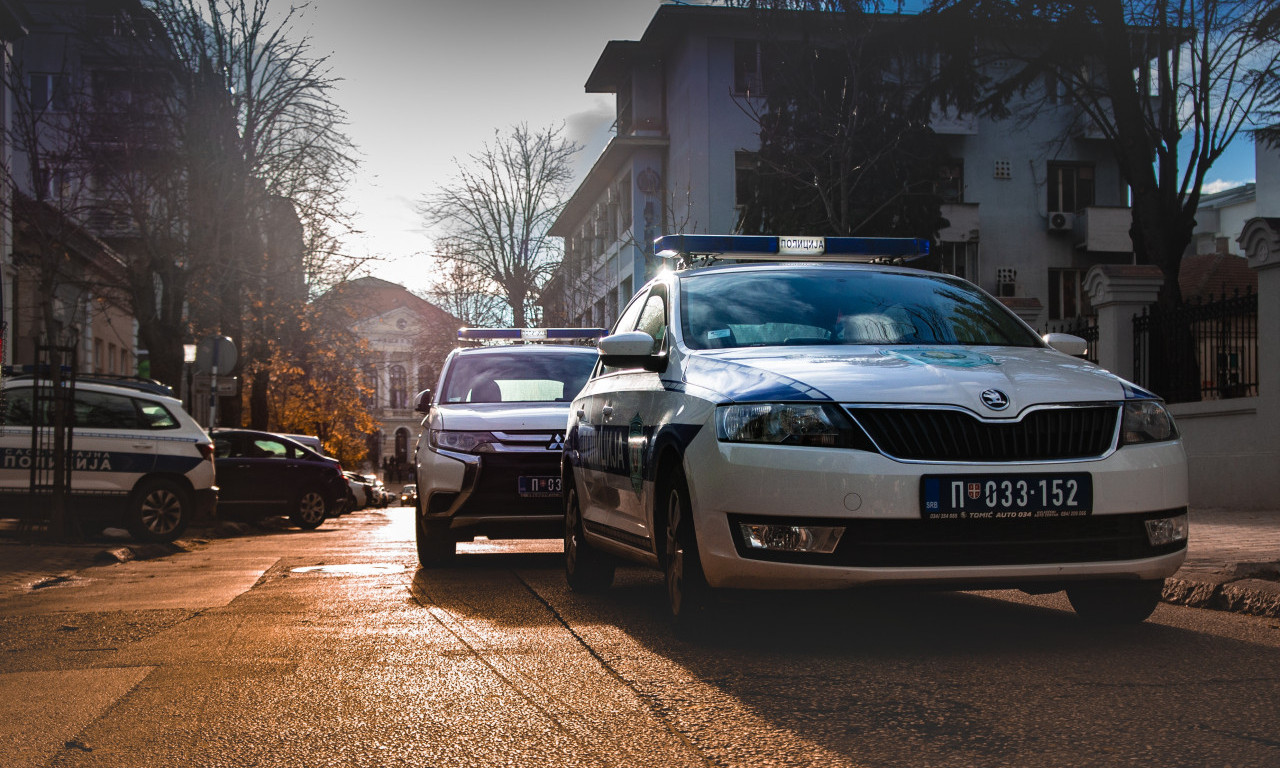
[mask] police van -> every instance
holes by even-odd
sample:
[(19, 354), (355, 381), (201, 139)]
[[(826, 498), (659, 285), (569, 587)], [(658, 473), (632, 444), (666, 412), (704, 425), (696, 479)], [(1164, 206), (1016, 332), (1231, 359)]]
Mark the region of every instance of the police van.
[(584, 384), (598, 356), (592, 347), (570, 344), (573, 340), (599, 338), (604, 329), (545, 328), (525, 329), (466, 328), (459, 330), (459, 340), (490, 345), (455, 349), (447, 356), (436, 388), (418, 393), (414, 409), (424, 417), (415, 450), (415, 499), (416, 541), (420, 564), (426, 567), (447, 563), (455, 556), (457, 543), (482, 535), (491, 538), (559, 538), (563, 532), (560, 462), (570, 403)]
[[(68, 504), (73, 519), (87, 533), (94, 533), (110, 525), (123, 526), (138, 540), (164, 542), (179, 538), (196, 515), (211, 515), (217, 502), (212, 440), (165, 387), (146, 380), (80, 378), (75, 382), (71, 411), (70, 482)], [(33, 450), (33, 423), (50, 424), (48, 413), (35, 418), (35, 380), (29, 375), (5, 379), (0, 395), (0, 503), (8, 514), (36, 515), (49, 502), (46, 496), (32, 492), (33, 484), (53, 460), (47, 449)]]
[(573, 590), (590, 591), (609, 587), (619, 558), (664, 569), (671, 614), (678, 623), (699, 622), (722, 589), (829, 589), (872, 585), (917, 585), (946, 588), (1020, 588), (1037, 593), (1064, 590), (1079, 615), (1103, 622), (1145, 621), (1159, 601), (1164, 579), (1175, 572), (1187, 554), (1187, 461), (1175, 423), (1160, 398), (1080, 358), (1086, 342), (1060, 333), (1042, 337), (994, 298), (962, 278), (903, 267), (901, 261), (928, 252), (927, 240), (676, 235), (657, 239), (655, 251), (681, 259), (685, 268), (664, 272), (641, 289), (598, 345), (600, 360), (570, 410), (563, 464), (566, 575)]

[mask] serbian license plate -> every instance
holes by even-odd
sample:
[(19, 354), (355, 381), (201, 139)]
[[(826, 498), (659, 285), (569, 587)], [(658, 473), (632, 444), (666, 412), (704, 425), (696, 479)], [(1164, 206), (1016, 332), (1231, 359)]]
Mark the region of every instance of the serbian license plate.
[(985, 474), (963, 475), (931, 475), (923, 477), (921, 485), (921, 515), (927, 519), (1026, 519), (1082, 517), (1092, 513), (1092, 479), (1090, 473), (1062, 473), (1056, 474), (989, 475)]
[(518, 476), (518, 492), (521, 497), (557, 497), (562, 495), (562, 478), (557, 476)]

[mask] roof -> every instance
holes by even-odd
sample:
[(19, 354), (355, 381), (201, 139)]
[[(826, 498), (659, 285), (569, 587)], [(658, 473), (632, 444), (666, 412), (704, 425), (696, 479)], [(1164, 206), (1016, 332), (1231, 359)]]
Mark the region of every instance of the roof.
[(1204, 301), (1257, 291), (1257, 272), (1249, 267), (1245, 258), (1228, 253), (1211, 253), (1188, 256), (1182, 259), (1179, 277), (1179, 287), (1184, 301), (1197, 300)]
[(351, 311), (353, 321), (378, 316), (397, 308), (406, 308), (422, 316), (427, 322), (440, 324), (455, 328), (462, 324), (460, 320), (428, 301), (417, 296), (401, 285), (371, 276), (366, 276), (342, 283), (328, 291), (320, 298), (319, 302), (346, 307)]

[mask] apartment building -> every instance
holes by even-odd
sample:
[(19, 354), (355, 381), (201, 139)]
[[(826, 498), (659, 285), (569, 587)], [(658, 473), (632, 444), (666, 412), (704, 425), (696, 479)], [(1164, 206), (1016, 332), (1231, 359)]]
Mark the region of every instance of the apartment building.
[[(760, 107), (761, 45), (768, 35), (800, 34), (803, 14), (787, 14), (765, 31), (752, 11), (722, 7), (663, 5), (637, 40), (609, 41), (586, 80), (586, 92), (615, 94), (615, 134), (555, 222), (550, 234), (565, 238), (565, 260), (543, 295), (546, 317), (570, 324), (609, 325), (620, 308), (659, 266), (651, 248), (654, 237), (675, 232), (727, 233), (736, 231), (745, 180), (759, 145), (759, 128), (750, 107)], [(942, 214), (950, 224), (938, 233), (939, 249), (924, 266), (969, 278), (1000, 298), (1035, 327), (1076, 320), (1092, 313), (1082, 287), (1084, 274), (1095, 264), (1132, 262), (1126, 187), (1100, 133), (1079, 122), (1071, 108), (1049, 106), (1027, 125), (938, 111), (931, 127), (943, 139), (950, 159), (939, 173)]]

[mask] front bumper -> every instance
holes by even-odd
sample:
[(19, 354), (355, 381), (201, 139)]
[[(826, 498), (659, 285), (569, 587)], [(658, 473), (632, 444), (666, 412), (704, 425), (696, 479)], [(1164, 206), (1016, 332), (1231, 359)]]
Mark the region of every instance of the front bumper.
[[(739, 588), (839, 588), (867, 584), (909, 584), (956, 588), (1042, 586), (1094, 579), (1158, 579), (1173, 575), (1186, 557), (1186, 542), (1155, 548), (1146, 543), (1145, 520), (1185, 513), (1188, 500), (1185, 455), (1178, 442), (1129, 447), (1099, 460), (1055, 463), (982, 465), (983, 473), (1090, 473), (1095, 497), (1091, 516), (1037, 520), (925, 520), (921, 514), (921, 475), (974, 472), (974, 465), (907, 463), (864, 451), (724, 444), (700, 435), (684, 457), (702, 565), (711, 586)], [(745, 523), (840, 526), (846, 529), (838, 546), (831, 554), (795, 554), (747, 549), (739, 525)]]
[(563, 501), (561, 494), (538, 497), (521, 496), (517, 490), (520, 476), (560, 477), (560, 453), (551, 451), (468, 454), (442, 450), (426, 450), (418, 469), (417, 482), (424, 516), (428, 519), (448, 519), (452, 530), (500, 538), (555, 537), (562, 535)]

